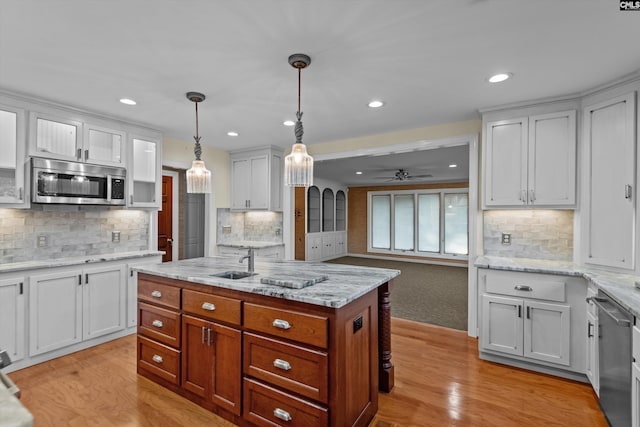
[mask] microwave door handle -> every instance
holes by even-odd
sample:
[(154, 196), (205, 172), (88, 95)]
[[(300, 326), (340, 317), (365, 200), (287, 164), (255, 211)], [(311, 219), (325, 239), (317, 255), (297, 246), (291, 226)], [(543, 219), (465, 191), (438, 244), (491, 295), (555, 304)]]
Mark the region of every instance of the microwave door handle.
[(107, 175), (107, 190), (106, 199), (107, 201), (111, 201), (112, 200), (111, 195), (112, 197), (112, 177), (111, 175)]

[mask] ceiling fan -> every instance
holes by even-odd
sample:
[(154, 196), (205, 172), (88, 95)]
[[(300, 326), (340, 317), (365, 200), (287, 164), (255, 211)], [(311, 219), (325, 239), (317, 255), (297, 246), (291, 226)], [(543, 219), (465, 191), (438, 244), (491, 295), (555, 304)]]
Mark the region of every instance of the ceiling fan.
[(407, 169), (400, 168), (395, 172), (393, 176), (388, 176), (376, 177), (376, 179), (385, 179), (389, 182), (396, 181), (409, 181), (418, 179), (434, 177), (430, 174), (412, 175)]

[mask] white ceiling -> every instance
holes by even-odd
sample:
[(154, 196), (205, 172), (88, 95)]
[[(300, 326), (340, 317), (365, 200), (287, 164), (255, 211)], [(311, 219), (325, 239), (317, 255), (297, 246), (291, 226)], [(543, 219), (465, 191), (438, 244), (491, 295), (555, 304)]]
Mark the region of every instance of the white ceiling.
[[(0, 5), (0, 88), (143, 123), (162, 130), (166, 136), (192, 141), (195, 126), (194, 105), (184, 97), (187, 91), (204, 92), (208, 99), (199, 107), (201, 143), (227, 150), (270, 144), (289, 147), (294, 140), (293, 129), (282, 125), (283, 120), (293, 118), (297, 107), (297, 72), (287, 62), (288, 55), (300, 52), (310, 55), (313, 63), (302, 72), (303, 141), (309, 145), (335, 140), (478, 118), (478, 109), (515, 102), (580, 93), (640, 70), (640, 13), (620, 11), (616, 0), (428, 0), (1, 0)], [(499, 71), (513, 72), (514, 78), (500, 85), (490, 85), (485, 78)], [(379, 109), (366, 108), (372, 98), (382, 98), (387, 104)], [(122, 97), (134, 98), (139, 104), (132, 108), (117, 102)], [(230, 129), (240, 133), (236, 138), (225, 135)]]

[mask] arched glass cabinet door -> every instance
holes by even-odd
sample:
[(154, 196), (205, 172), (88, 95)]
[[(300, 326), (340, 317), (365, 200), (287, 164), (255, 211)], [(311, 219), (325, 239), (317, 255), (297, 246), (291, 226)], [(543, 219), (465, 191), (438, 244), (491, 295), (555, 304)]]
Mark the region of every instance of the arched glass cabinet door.
[(336, 231), (344, 231), (346, 228), (346, 199), (344, 191), (340, 190), (336, 191), (335, 204), (335, 217)]
[(320, 232), (320, 192), (317, 186), (312, 186), (308, 188), (307, 195), (307, 223), (308, 233)]
[(323, 204), (322, 211), (323, 215), (322, 220), (322, 231), (325, 232), (330, 231), (334, 231), (334, 192), (328, 188), (323, 191)]

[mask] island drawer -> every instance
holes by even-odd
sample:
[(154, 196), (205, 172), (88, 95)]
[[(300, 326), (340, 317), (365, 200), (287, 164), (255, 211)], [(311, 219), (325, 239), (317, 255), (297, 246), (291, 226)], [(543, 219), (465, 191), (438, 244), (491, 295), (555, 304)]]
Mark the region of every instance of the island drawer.
[(147, 371), (176, 385), (179, 385), (180, 377), (180, 352), (167, 346), (155, 342), (139, 335), (137, 339), (138, 345), (137, 350), (138, 368)]
[(320, 402), (328, 403), (328, 358), (327, 353), (308, 349), (269, 338), (262, 337), (251, 333), (244, 333), (244, 340), (243, 363), (244, 367), (243, 372), (248, 375)]
[(558, 276), (538, 274), (501, 271), (486, 271), (486, 292), (507, 295), (553, 301), (564, 302), (566, 299), (566, 278)]
[(138, 333), (158, 341), (176, 348), (180, 347), (181, 326), (180, 323), (180, 314), (174, 311), (140, 302), (138, 304), (138, 316), (139, 322), (138, 329)]
[(236, 299), (228, 298), (191, 290), (183, 289), (182, 298), (182, 305), (183, 311), (193, 314), (203, 318), (231, 323), (239, 326), (241, 322), (241, 301)]
[(244, 418), (256, 426), (279, 426), (283, 425), (295, 427), (326, 427), (328, 423), (328, 413), (327, 409), (250, 379), (244, 378)]
[(180, 288), (145, 279), (143, 280), (139, 280), (138, 287), (138, 299), (161, 305), (178, 310), (180, 309)]
[(248, 329), (261, 332), (304, 343), (323, 348), (327, 348), (328, 344), (328, 319), (325, 317), (283, 309), (274, 308), (257, 304), (244, 303), (244, 326)]

